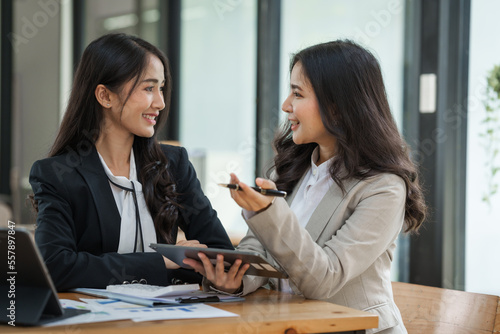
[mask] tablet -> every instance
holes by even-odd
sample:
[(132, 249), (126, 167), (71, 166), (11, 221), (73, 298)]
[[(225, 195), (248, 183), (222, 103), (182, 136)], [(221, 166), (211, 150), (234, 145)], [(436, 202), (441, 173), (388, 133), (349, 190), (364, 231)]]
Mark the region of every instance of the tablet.
[(0, 229), (0, 296), (0, 307), (2, 311), (0, 315), (0, 323), (6, 323), (12, 326), (16, 325), (39, 325), (88, 312), (84, 310), (65, 309), (61, 305), (54, 285), (33, 238), (32, 233), (24, 228), (15, 226), (13, 222), (9, 222), (9, 227)]
[(226, 269), (229, 269), (236, 259), (241, 259), (243, 264), (247, 263), (251, 265), (244, 275), (249, 275), (280, 278), (287, 278), (287, 275), (272, 265), (263, 257), (257, 252), (224, 249), (212, 248), (204, 248), (180, 246), (169, 244), (159, 244), (151, 243), (150, 247), (182, 267), (192, 269), (181, 261), (185, 258), (191, 258), (199, 261), (198, 252), (204, 253), (215, 264), (217, 254), (223, 254)]

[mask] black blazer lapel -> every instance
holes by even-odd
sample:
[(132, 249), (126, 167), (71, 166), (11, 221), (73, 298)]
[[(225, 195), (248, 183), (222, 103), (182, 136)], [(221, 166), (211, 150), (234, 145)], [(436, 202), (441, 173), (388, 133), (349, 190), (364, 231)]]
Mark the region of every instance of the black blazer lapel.
[(94, 146), (89, 154), (81, 156), (81, 165), (77, 167), (78, 172), (82, 175), (92, 194), (97, 211), (102, 239), (102, 253), (118, 251), (121, 221), (121, 217), (118, 211), (115, 200), (110, 187), (108, 179), (103, 168), (96, 149)]

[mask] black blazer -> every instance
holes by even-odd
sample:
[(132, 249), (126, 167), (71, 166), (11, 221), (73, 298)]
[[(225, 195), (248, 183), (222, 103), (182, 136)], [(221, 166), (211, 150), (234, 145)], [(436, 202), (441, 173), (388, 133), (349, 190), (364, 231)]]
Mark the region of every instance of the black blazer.
[[(105, 172), (94, 146), (89, 149), (78, 153), (73, 152), (37, 161), (32, 166), (29, 180), (38, 204), (37, 227), (35, 233), (35, 239), (54, 282), (59, 291), (80, 287), (104, 288), (110, 284), (120, 284), (126, 281), (145, 279), (149, 284), (168, 285), (177, 282), (201, 282), (202, 277), (191, 270), (182, 269), (172, 270), (166, 269), (162, 256), (156, 252), (121, 254), (117, 253), (120, 231), (121, 219)], [(227, 234), (201, 188), (194, 169), (184, 148), (162, 145), (162, 149), (169, 162), (168, 168), (176, 184), (176, 189), (181, 195), (178, 201), (182, 206), (177, 224), (185, 233), (187, 240), (195, 239), (211, 247), (233, 249)], [(166, 242), (158, 235), (158, 243)], [(178, 229), (174, 227), (174, 241)]]

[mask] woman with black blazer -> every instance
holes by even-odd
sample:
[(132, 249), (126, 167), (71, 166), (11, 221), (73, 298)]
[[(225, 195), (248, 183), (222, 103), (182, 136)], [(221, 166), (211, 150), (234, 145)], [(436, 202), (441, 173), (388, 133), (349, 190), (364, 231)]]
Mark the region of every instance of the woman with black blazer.
[(34, 163), (30, 175), (30, 182), (34, 193), (33, 200), (37, 214), (35, 239), (58, 291), (81, 287), (104, 288), (108, 285), (129, 282), (144, 282), (157, 285), (201, 282), (201, 275), (182, 268), (149, 248), (150, 243), (175, 243), (178, 229), (182, 229), (187, 239), (179, 244), (203, 247), (232, 248), (231, 242), (211, 205), (205, 196), (184, 148), (159, 144), (156, 138), (157, 130), (163, 126), (167, 117), (170, 100), (171, 80), (168, 61), (161, 51), (143, 39), (123, 34), (110, 34), (98, 38), (87, 47), (76, 72), (71, 97), (57, 136), (47, 158)]

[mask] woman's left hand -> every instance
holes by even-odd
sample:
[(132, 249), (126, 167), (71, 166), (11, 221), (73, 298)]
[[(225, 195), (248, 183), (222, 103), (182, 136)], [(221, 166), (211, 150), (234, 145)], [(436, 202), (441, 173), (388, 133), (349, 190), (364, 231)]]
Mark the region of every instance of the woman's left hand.
[[(234, 184), (238, 184), (242, 190), (240, 191), (230, 189), (231, 196), (240, 207), (249, 211), (254, 211), (256, 212), (266, 208), (272, 203), (273, 197), (269, 196), (265, 196), (256, 191), (249, 186), (239, 180), (235, 174), (231, 173), (231, 178), (230, 183)], [(256, 178), (255, 184), (259, 187), (265, 189), (277, 189), (275, 183), (270, 180), (261, 178)]]
[[(207, 245), (203, 244), (202, 244), (197, 240), (181, 240), (176, 243), (176, 246), (183, 246), (194, 247), (207, 248)], [(167, 269), (178, 269), (181, 267), (180, 266), (166, 257), (163, 257), (165, 265)]]

